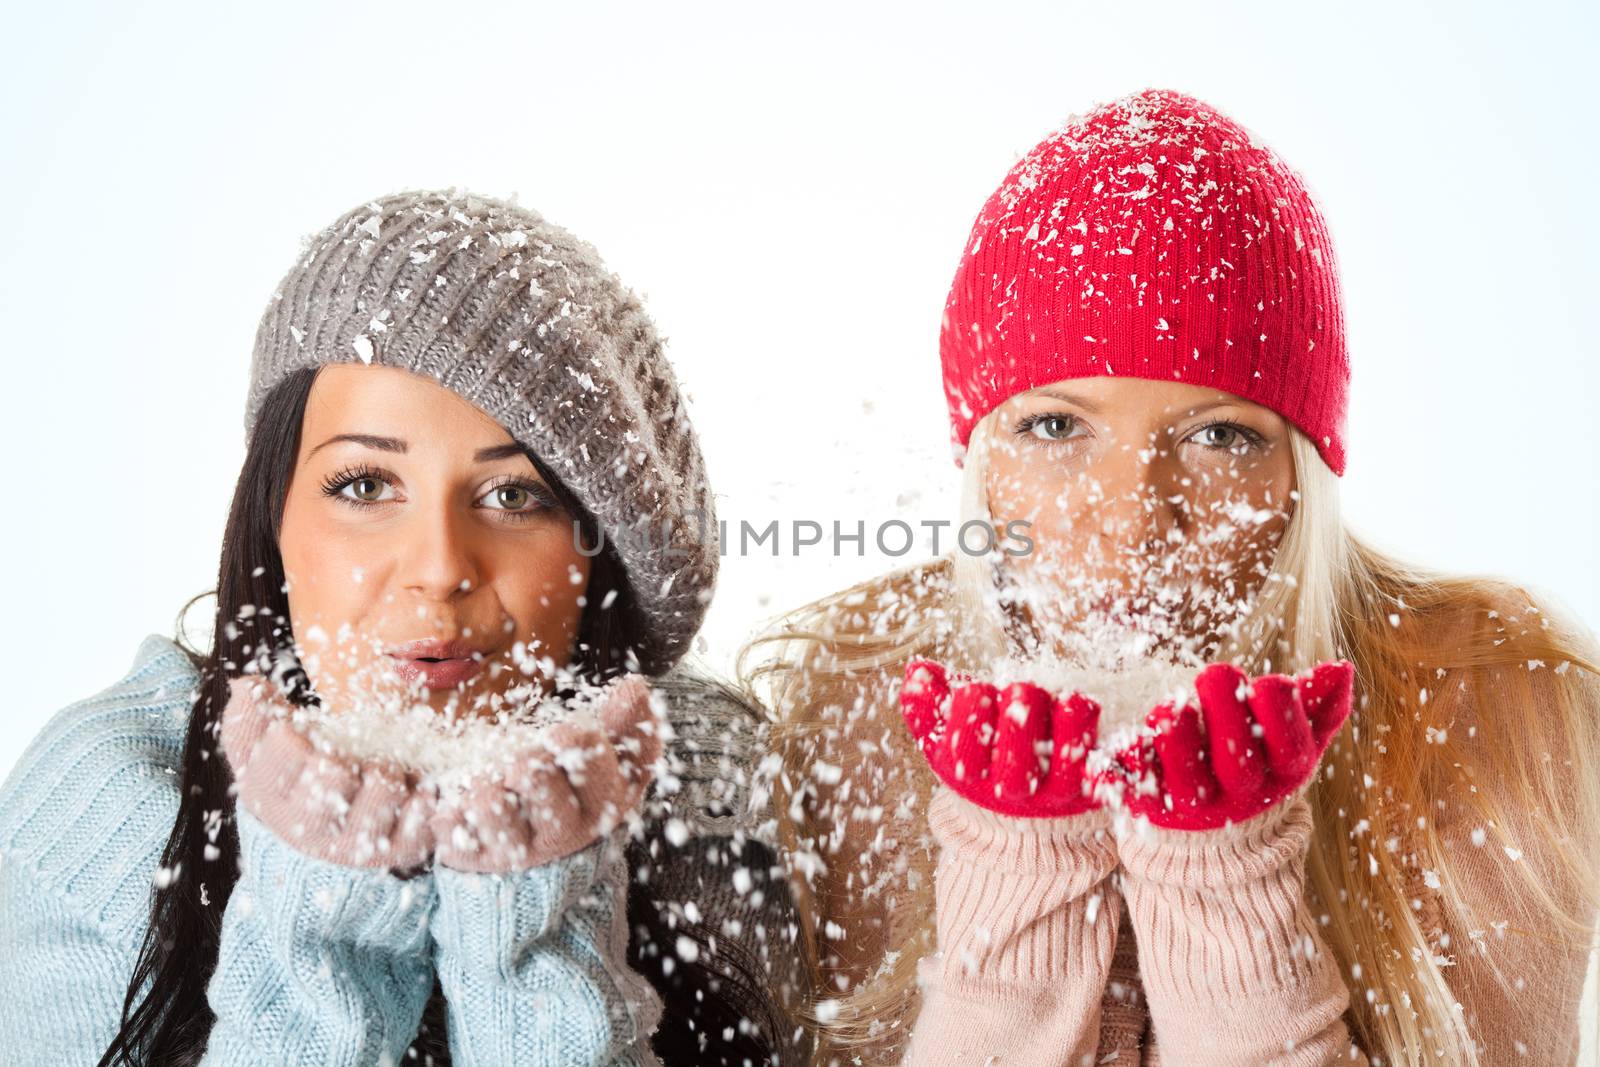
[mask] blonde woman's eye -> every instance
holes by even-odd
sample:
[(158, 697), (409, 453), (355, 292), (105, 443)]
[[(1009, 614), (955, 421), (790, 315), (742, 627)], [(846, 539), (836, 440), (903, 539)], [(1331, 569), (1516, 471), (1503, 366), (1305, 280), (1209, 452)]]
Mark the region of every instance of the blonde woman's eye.
[(1018, 434), (1026, 434), (1041, 440), (1050, 441), (1059, 441), (1068, 439), (1073, 436), (1078, 423), (1076, 418), (1065, 415), (1054, 414), (1029, 416), (1018, 428)]
[(1208, 448), (1235, 453), (1242, 453), (1262, 443), (1261, 435), (1239, 424), (1228, 422), (1215, 422), (1202, 427), (1190, 440)]

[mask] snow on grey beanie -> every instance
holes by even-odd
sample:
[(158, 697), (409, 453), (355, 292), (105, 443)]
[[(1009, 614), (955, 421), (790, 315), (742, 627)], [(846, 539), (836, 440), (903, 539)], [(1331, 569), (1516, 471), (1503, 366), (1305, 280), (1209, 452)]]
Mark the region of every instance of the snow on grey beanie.
[(698, 443), (658, 334), (638, 299), (602, 263), (594, 248), (526, 207), (453, 189), (397, 193), (354, 208), (313, 236), (269, 303), (255, 339), (245, 421), (247, 439), (269, 391), (293, 370), (340, 362), (394, 366), (430, 376), (495, 418), (539, 456), (590, 511), (623, 564), (633, 603), (624, 623), (644, 674), (660, 674), (680, 660), (703, 621), (718, 570), (715, 510)]

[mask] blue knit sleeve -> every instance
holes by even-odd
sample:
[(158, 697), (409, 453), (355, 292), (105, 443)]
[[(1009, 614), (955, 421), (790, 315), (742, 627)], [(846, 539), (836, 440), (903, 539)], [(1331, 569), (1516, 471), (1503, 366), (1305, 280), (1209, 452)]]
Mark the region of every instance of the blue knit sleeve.
[(94, 921), (80, 914), (54, 892), (40, 891), (32, 871), (10, 855), (0, 856), (0, 1048), (24, 1061), (70, 1066), (95, 1064), (117, 1031), (122, 1001), (139, 946), (112, 940)]
[[(226, 907), (217, 969), (207, 991), (215, 1017), (202, 1067), (299, 1067), (308, 1063), (336, 1067), (402, 1063), (433, 983), (425, 924), (432, 894), (428, 876), (404, 881), (386, 873), (347, 868), (301, 856), (246, 813), (239, 813), (242, 875)], [(0, 865), (0, 1045), (30, 1062), (67, 1066), (95, 1064), (117, 1030), (124, 995), (139, 944), (110, 936), (96, 921), (53, 892), (39, 892), (30, 871), (7, 856)]]
[(439, 898), (430, 929), (435, 943), (435, 965), (449, 1006), (448, 1031), (453, 1064), (460, 1067), (513, 1063), (541, 1067), (653, 1067), (657, 1062), (648, 1045), (661, 1013), (661, 1001), (649, 982), (627, 965), (626, 867), (623, 851), (626, 827), (582, 850), (525, 871), (508, 874), (476, 874), (440, 867), (433, 872)]
[[(112, 687), (60, 710), (33, 741), (0, 790), (0, 1061), (87, 1067), (97, 1062), (119, 1027), (124, 996), (148, 925), (152, 883), (178, 811), (180, 756), (199, 675), (181, 649), (161, 635), (147, 636), (130, 671)], [(401, 1062), (433, 983), (425, 921), (434, 901), (431, 875), (413, 879), (317, 861), (298, 852), (240, 810), (241, 874), (224, 912), (218, 964), (207, 992), (215, 1015), (205, 1065), (370, 1065)]]
[(206, 992), (216, 1017), (202, 1067), (261, 1067), (311, 1064), (349, 1066), (399, 1062), (416, 1032), (433, 980), (427, 925), (433, 902), (432, 877), (426, 874), (407, 879), (387, 872), (338, 865), (299, 853), (242, 808), (236, 814), (240, 838), (240, 877), (224, 911), (218, 965)]
[(31, 743), (0, 788), (0, 1057), (21, 1056), (20, 1062), (75, 1065), (96, 1063), (119, 1027), (122, 1005), (148, 920), (152, 881), (178, 808), (175, 771), (197, 675), (182, 649), (157, 634), (145, 638), (129, 671), (113, 685), (57, 711)]

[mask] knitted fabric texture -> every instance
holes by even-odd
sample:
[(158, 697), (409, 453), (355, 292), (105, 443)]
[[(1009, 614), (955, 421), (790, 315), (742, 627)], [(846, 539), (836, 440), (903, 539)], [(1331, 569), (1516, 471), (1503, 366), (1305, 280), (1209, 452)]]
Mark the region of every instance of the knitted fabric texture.
[(1113, 819), (1104, 809), (1055, 820), (1019, 819), (985, 810), (942, 788), (929, 807), (929, 825), (941, 850), (935, 876), (939, 953), (919, 962), (924, 993), (904, 1067), (966, 1063), (1079, 1065), (1156, 1062), (1156, 1034), (1167, 1061), (1189, 1067), (1319, 1067), (1356, 1061), (1343, 1015), (1350, 998), (1304, 901), (1304, 851), (1311, 827), (1307, 802), (1253, 822), (1249, 833), (1158, 831), (1151, 839), (1113, 839)]
[(1142, 989), (1165, 1061), (1195, 1067), (1237, 1067), (1272, 1064), (1276, 1067), (1315, 1067), (1368, 1061), (1352, 1040), (1345, 1018), (1351, 995), (1306, 898), (1305, 865), (1313, 824), (1311, 806), (1302, 791), (1264, 814), (1235, 826), (1200, 832), (1141, 827), (1119, 837), (1120, 886), (1136, 938)]
[(626, 966), (628, 934), (626, 906), (628, 872), (622, 846), (627, 831), (619, 830), (576, 852), (516, 874), (480, 874), (435, 867), (433, 878), (440, 903), (432, 927), (435, 965), (449, 1006), (449, 1033), (453, 1059), (485, 1064), (657, 1065), (647, 1040), (661, 1019), (662, 1001), (645, 977)]
[(1221, 389), (1274, 410), (1306, 433), (1336, 475), (1345, 470), (1344, 428), (1350, 376), (1337, 263), (1328, 228), (1302, 177), (1244, 127), (1191, 95), (1148, 88), (1072, 116), (1016, 163), (983, 207), (970, 232), (946, 303), (939, 342), (956, 462), (961, 465), (974, 424), (1013, 395), (1064, 379), (1104, 375), (1182, 382)]
[(1118, 863), (1108, 812), (1092, 811), (1060, 819), (1016, 819), (981, 808), (948, 789), (940, 787), (928, 807), (929, 825), (940, 851), (934, 878), (939, 951), (917, 965), (924, 996), (903, 1067), (988, 1063), (1019, 1066), (1048, 1063), (1086, 1067), (1096, 1062), (1101, 1043), (1099, 1008), (1110, 976), (1122, 906), (1109, 881)]
[[(959, 1015), (924, 1010), (917, 1018), (914, 1042), (929, 1048), (964, 1047), (974, 1033), (995, 1035), (965, 1061), (1004, 1064), (1037, 1028), (1071, 1021), (1093, 1028), (1078, 982), (1096, 989), (1103, 980), (1094, 1063), (1133, 1067), (1362, 1063), (1385, 1050), (1374, 1046), (1352, 1052), (1351, 1002), (1370, 985), (1345, 978), (1321, 933), (1324, 911), (1306, 896), (1305, 865), (1313, 823), (1306, 794), (1302, 792), (1244, 823), (1205, 832), (1125, 825), (1116, 847), (1120, 869), (1107, 880), (1100, 922), (1115, 898), (1123, 912), (1108, 976), (1097, 971), (1099, 956), (1085, 958), (1070, 982), (996, 983), (975, 989)], [(1408, 894), (1470, 1028), (1482, 1063), (1576, 1064), (1582, 1041), (1581, 1003), (1591, 955), (1583, 937), (1571, 938), (1551, 919), (1532, 914), (1517, 867), (1536, 862), (1552, 895), (1574, 909), (1583, 908), (1582, 884), (1547, 851), (1523, 853), (1485, 845), (1482, 816), (1449, 774), (1436, 770), (1427, 791), (1441, 800), (1429, 821), (1439, 834), (1438, 850), (1429, 849), (1415, 820), (1399, 819), (1390, 827), (1416, 893)], [(1037, 852), (1059, 866), (1042, 882), (1052, 893), (1021, 894), (1017, 868), (989, 862), (962, 892), (947, 892), (938, 899), (940, 940), (977, 917), (1001, 935), (1076, 918), (1055, 890), (1079, 877), (1081, 851)], [(1472, 763), (1487, 762), (1489, 740), (1474, 724), (1514, 706), (1519, 720), (1544, 721), (1557, 714), (1547, 671), (1527, 704), (1489, 686), (1457, 706), (1451, 732), (1466, 735)], [(970, 860), (974, 832), (949, 833), (948, 810), (928, 813), (930, 828), (939, 836), (941, 870)], [(1507, 840), (1537, 841), (1544, 809), (1510, 805)], [(965, 822), (1008, 827), (1024, 843), (1030, 822), (972, 809)], [(1093, 933), (1067, 933), (1032, 958), (1039, 969)], [(1441, 889), (1435, 868), (1446, 852), (1460, 859), (1459, 880)], [(1089, 1042), (1072, 1030), (1057, 1047), (1084, 1051)], [(923, 1003), (948, 1003), (947, 994), (932, 986), (922, 993)], [(1589, 705), (1600, 708), (1600, 682), (1589, 680)], [(1032, 911), (1018, 916), (1014, 905), (1031, 901)], [(1070, 1062), (1059, 1055), (1022, 1062)], [(1080, 1014), (1063, 1017), (1054, 1010), (1063, 1006)], [(1044, 820), (1045, 833), (1062, 832)]]
[(715, 511), (701, 453), (661, 340), (640, 302), (602, 263), (594, 248), (526, 207), (450, 189), (399, 193), (358, 206), (315, 235), (282, 281), (258, 325), (246, 405), (245, 428), (251, 434), (267, 393), (292, 371), (334, 362), (398, 367), (429, 376), (488, 413), (544, 461), (592, 514), (624, 564), (633, 602), (625, 620), (644, 673), (658, 674), (682, 656), (704, 617), (718, 568)]
[[(755, 977), (721, 979), (719, 993), (738, 1007), (738, 1027), (761, 1033), (771, 1051), (773, 1067), (807, 1067), (812, 1061), (812, 1035), (794, 1016), (812, 988), (799, 938), (801, 921), (782, 860), (771, 793), (773, 768), (762, 760), (771, 751), (769, 722), (753, 710), (744, 694), (715, 678), (692, 654), (651, 686), (667, 700), (673, 736), (645, 811), (669, 845), (686, 836), (682, 844), (664, 848), (660, 839), (636, 840), (629, 848), (634, 877), (652, 886), (652, 906), (665, 925), (691, 941), (711, 974)], [(682, 984), (683, 968), (674, 966), (674, 946), (635, 940), (632, 962), (664, 991), (677, 990), (671, 1007), (679, 1007), (694, 993)], [(706, 1051), (695, 1061), (705, 1067), (730, 1067), (743, 1062), (704, 1038), (708, 1026), (680, 1009), (664, 1016), (657, 1033), (675, 1032), (680, 1048), (692, 1040)]]
[[(670, 707), (678, 732), (667, 753), (669, 767), (687, 783), (668, 810), (690, 827), (686, 837), (662, 825), (656, 812), (622, 858), (615, 836), (528, 872), (489, 875), (438, 868), (407, 878), (304, 856), (246, 811), (238, 811), (242, 876), (225, 910), (219, 965), (207, 994), (218, 1016), (205, 1063), (404, 1063), (436, 968), (446, 990), (456, 1063), (535, 1062), (654, 1064), (642, 1036), (658, 1025), (659, 997), (648, 989), (661, 975), (634, 973), (623, 905), (626, 877), (647, 869), (662, 907), (698, 904), (686, 933), (714, 946), (717, 959), (747, 953), (775, 970), (795, 958), (793, 905), (782, 877), (769, 877), (770, 852), (755, 872), (755, 889), (742, 883), (733, 857), (747, 863), (765, 817), (747, 814), (748, 782), (736, 782), (708, 819), (720, 824), (707, 832), (689, 817), (690, 803), (704, 800), (725, 762), (718, 750), (737, 709), (699, 700), (692, 709)], [(26, 1050), (27, 1063), (90, 1063), (111, 1040), (149, 918), (151, 886), (177, 811), (182, 744), (200, 676), (181, 648), (152, 633), (122, 680), (54, 714), (0, 788), (0, 1048)], [(806, 1062), (791, 1023), (768, 1002), (768, 988), (741, 985), (724, 991), (739, 1015), (762, 1021), (785, 1066)], [(674, 670), (662, 680), (675, 702), (697, 688)], [(547, 1052), (546, 1059), (504, 1058), (504, 1041)], [(748, 772), (755, 756), (739, 747), (725, 758)], [(687, 1018), (661, 1019), (660, 1025), (696, 1026)], [(206, 879), (205, 868), (173, 875)]]

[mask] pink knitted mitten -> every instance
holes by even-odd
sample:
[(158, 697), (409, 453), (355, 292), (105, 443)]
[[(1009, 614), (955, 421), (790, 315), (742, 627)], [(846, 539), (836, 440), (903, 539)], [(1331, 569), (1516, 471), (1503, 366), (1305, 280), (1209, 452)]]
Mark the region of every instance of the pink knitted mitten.
[(593, 718), (564, 720), (517, 739), (498, 769), (474, 777), (463, 789), (441, 795), (431, 822), (438, 864), (460, 870), (484, 873), (523, 870), (578, 851), (610, 831), (637, 806), (651, 781), (663, 749), (665, 724), (652, 704), (651, 690), (641, 675), (628, 675), (617, 680), (601, 695)]
[(426, 790), (420, 788), (415, 773), (395, 763), (378, 760), (354, 760), (316, 749), (308, 735), (291, 721), (292, 707), (276, 690), (275, 683), (260, 675), (241, 675), (230, 680), (230, 696), (221, 718), (221, 747), (235, 778), (239, 804), (299, 851), (325, 861), (356, 867), (402, 869), (425, 863), (433, 844), (427, 827), (434, 803)]

